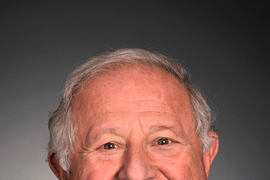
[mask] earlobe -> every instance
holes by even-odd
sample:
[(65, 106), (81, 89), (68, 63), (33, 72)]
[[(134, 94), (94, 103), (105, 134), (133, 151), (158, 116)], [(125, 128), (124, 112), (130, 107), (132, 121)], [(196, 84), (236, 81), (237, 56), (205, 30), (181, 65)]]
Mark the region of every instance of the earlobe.
[(219, 138), (216, 132), (215, 131), (211, 131), (209, 134), (210, 137), (214, 138), (214, 139), (210, 146), (208, 151), (203, 155), (205, 170), (207, 178), (208, 178), (210, 170), (212, 164), (214, 159), (216, 156), (218, 152), (219, 146)]
[(59, 180), (66, 180), (68, 179), (68, 175), (67, 174), (64, 170), (60, 165), (57, 159), (56, 160), (56, 156), (55, 152), (51, 151), (48, 154), (48, 160), (49, 166), (55, 175), (56, 175)]

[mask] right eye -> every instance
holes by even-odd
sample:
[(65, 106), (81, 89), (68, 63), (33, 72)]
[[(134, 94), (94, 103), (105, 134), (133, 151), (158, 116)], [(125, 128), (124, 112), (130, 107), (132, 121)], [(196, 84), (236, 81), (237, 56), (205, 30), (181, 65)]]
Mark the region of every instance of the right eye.
[(172, 143), (170, 142), (172, 141), (167, 138), (162, 138), (157, 141), (157, 145), (169, 145), (167, 144)]
[(106, 150), (109, 150), (114, 149), (118, 146), (113, 143), (107, 143), (103, 145), (102, 144), (102, 148)]

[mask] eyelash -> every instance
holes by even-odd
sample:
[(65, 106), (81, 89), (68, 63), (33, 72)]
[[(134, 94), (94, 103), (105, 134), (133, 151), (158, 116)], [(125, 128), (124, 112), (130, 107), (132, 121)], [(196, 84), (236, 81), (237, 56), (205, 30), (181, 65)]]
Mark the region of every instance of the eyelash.
[[(167, 145), (173, 142), (173, 141), (168, 138), (164, 137), (163, 138), (159, 138), (156, 140), (155, 141), (156, 146), (157, 145), (161, 145), (162, 146)], [(165, 143), (163, 142), (166, 141)]]
[[(123, 147), (122, 145), (116, 142), (108, 142), (104, 144), (97, 149), (99, 149), (107, 151), (112, 150)], [(107, 147), (109, 148), (106, 148)]]
[[(100, 147), (106, 150), (116, 149), (115, 148), (117, 147), (116, 143), (112, 142), (109, 142), (104, 144)], [(108, 149), (104, 147), (108, 145), (110, 147)], [(112, 146), (113, 146), (113, 147), (112, 148)]]

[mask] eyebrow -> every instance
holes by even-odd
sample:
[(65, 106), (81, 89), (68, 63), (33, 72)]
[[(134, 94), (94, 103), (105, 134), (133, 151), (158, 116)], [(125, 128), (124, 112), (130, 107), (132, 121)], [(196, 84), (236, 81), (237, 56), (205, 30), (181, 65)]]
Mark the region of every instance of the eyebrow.
[(150, 128), (150, 134), (152, 134), (159, 131), (163, 131), (168, 130), (170, 131), (178, 137), (180, 137), (180, 135), (174, 126), (160, 125), (152, 125)]
[(107, 129), (103, 129), (100, 131), (95, 135), (93, 136), (95, 137), (90, 138), (90, 134), (93, 132), (90, 130), (88, 132), (86, 138), (86, 146), (89, 147), (89, 145), (90, 145), (92, 141), (96, 141), (101, 135), (106, 134), (114, 134), (114, 135), (122, 137), (122, 136), (119, 129), (117, 128), (105, 128)]
[(150, 131), (152, 132), (156, 131), (169, 130), (176, 129), (172, 126), (162, 125), (153, 125), (150, 127)]
[(94, 139), (97, 139), (100, 135), (108, 133), (109, 134), (113, 134), (119, 136), (121, 136), (120, 131), (118, 128), (107, 128), (102, 130), (97, 134), (95, 135)]

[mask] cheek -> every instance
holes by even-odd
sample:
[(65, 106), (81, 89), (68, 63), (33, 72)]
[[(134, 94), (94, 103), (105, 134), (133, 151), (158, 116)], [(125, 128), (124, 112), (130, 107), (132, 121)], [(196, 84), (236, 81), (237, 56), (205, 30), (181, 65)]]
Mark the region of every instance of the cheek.
[[(158, 170), (160, 172), (166, 177), (170, 179), (186, 179), (183, 177), (187, 177), (191, 176), (191, 172), (190, 167), (191, 163), (187, 162), (186, 159), (184, 161), (183, 158), (179, 157), (170, 158), (166, 157), (167, 158), (163, 158), (163, 160), (160, 159), (155, 161), (158, 163), (155, 163)], [(161, 162), (163, 163), (160, 163)]]
[(200, 159), (198, 155), (196, 154), (191, 153), (188, 151), (182, 151), (182, 152), (169, 157), (167, 156), (162, 156), (154, 155), (153, 154), (152, 159), (155, 165), (159, 172), (169, 179), (177, 179), (181, 180), (192, 179), (204, 179), (204, 169)]
[(81, 180), (96, 180), (109, 179), (113, 179), (119, 170), (121, 166), (121, 159), (119, 158), (115, 158), (106, 160), (100, 159), (96, 157), (88, 157), (83, 164), (78, 172), (81, 172), (79, 176), (76, 176)]

